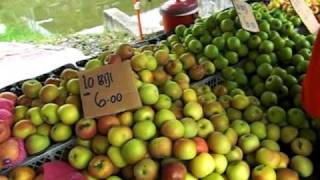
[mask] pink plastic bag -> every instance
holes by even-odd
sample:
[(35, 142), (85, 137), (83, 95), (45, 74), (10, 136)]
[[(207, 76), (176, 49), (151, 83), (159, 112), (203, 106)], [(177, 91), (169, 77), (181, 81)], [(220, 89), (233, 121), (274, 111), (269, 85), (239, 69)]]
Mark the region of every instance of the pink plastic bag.
[(12, 125), (13, 120), (12, 113), (5, 109), (0, 109), (0, 119), (3, 120), (11, 127)]
[(0, 98), (0, 109), (5, 109), (9, 111), (9, 112), (13, 112), (14, 104), (14, 102), (10, 100), (4, 98)]
[(43, 168), (44, 180), (58, 180), (56, 179), (63, 180), (86, 180), (86, 177), (85, 177), (79, 172), (73, 168), (67, 163), (62, 161), (52, 161), (54, 162), (49, 162), (44, 164), (42, 168)]

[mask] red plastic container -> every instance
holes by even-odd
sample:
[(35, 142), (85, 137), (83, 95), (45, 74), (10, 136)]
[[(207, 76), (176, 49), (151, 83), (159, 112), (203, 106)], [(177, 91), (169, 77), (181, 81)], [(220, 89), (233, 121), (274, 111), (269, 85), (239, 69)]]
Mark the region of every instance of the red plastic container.
[(198, 16), (198, 4), (197, 0), (170, 0), (166, 2), (160, 7), (160, 12), (162, 16), (163, 20), (164, 31), (167, 33), (173, 31), (176, 26), (180, 24), (188, 25), (193, 23), (194, 21)]

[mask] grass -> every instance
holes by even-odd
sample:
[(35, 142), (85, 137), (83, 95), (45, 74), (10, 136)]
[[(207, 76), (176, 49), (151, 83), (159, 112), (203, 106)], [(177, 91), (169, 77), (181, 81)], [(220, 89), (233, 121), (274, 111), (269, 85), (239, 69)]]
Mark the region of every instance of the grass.
[(7, 31), (3, 34), (0, 34), (0, 41), (10, 42), (11, 41), (24, 42), (37, 41), (41, 41), (45, 39), (45, 37), (39, 33), (37, 32), (32, 31), (31, 29), (26, 26), (22, 25), (7, 25), (6, 30)]

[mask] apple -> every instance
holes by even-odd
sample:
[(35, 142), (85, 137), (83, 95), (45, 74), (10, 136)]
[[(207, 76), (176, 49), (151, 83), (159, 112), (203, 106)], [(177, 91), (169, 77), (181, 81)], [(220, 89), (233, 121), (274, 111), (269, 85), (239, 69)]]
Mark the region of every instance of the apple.
[(96, 134), (97, 132), (97, 128), (96, 121), (93, 119), (81, 119), (76, 123), (75, 127), (75, 131), (77, 136), (83, 139), (89, 139), (93, 138)]
[(226, 110), (227, 114), (227, 115), (230, 121), (238, 120), (243, 119), (242, 116), (242, 112), (240, 110), (230, 107)]
[(183, 64), (179, 61), (170, 61), (166, 64), (165, 68), (166, 72), (171, 75), (175, 75), (183, 71)]
[(277, 180), (299, 180), (299, 177), (297, 172), (291, 169), (285, 168), (280, 168), (279, 170), (278, 168), (276, 172)]
[(8, 99), (9, 100), (13, 102), (14, 103), (16, 103), (17, 99), (17, 95), (15, 93), (7, 91), (8, 92), (1, 92), (0, 94), (0, 98)]
[(87, 170), (85, 171), (83, 171), (82, 174), (84, 177), (85, 178), (87, 179), (85, 180), (96, 180), (98, 179), (89, 174)]
[(118, 125), (118, 126), (111, 127), (109, 131), (108, 132), (108, 142), (112, 145), (118, 147), (120, 147), (129, 140), (132, 139), (133, 135), (133, 133), (131, 129), (127, 126)]
[(51, 127), (51, 126), (45, 123), (42, 124), (37, 127), (36, 133), (41, 134), (39, 135), (49, 136), (50, 135)]
[(217, 101), (210, 101), (212, 102), (205, 103), (203, 107), (204, 115), (204, 116), (209, 118), (210, 116), (223, 113), (224, 111), (224, 109), (222, 105)]
[(75, 168), (76, 169), (81, 170), (87, 168), (88, 165), (90, 161), (93, 156), (93, 154), (88, 148), (81, 146), (74, 146), (70, 151), (68, 155), (68, 160), (71, 166)]
[(77, 78), (73, 78), (69, 80), (68, 79), (66, 86), (67, 91), (72, 94), (74, 95), (78, 95), (80, 94), (79, 79)]
[(203, 117), (203, 110), (200, 104), (196, 102), (189, 102), (184, 106), (183, 110), (183, 114), (187, 117), (190, 117), (196, 120), (198, 120)]
[(142, 107), (141, 107), (137, 110), (134, 112), (133, 116), (133, 120), (136, 122), (148, 120), (153, 120), (155, 115), (155, 113), (153, 109), (149, 106), (144, 106)]
[(195, 137), (191, 139), (196, 143), (196, 146), (197, 154), (202, 153), (207, 153), (209, 150), (208, 145), (205, 139), (204, 139), (200, 137)]
[(304, 112), (305, 111), (303, 111), (299, 108), (293, 108), (289, 109), (287, 113), (288, 113), (288, 119), (287, 119), (289, 124), (296, 127), (300, 127), (301, 128), (306, 120), (306, 116)]
[(314, 168), (312, 161), (308, 158), (300, 155), (297, 155), (291, 158), (290, 167), (296, 171), (301, 177), (306, 178), (312, 175)]
[(258, 151), (257, 149), (256, 156), (256, 161), (261, 164), (269, 166), (272, 168), (277, 168), (278, 164), (279, 165), (281, 158), (279, 152), (262, 147)]
[[(15, 124), (12, 131), (12, 135), (19, 138), (24, 139), (30, 135), (36, 133), (37, 129), (36, 128), (32, 123), (30, 120), (21, 120)], [(1, 133), (0, 136), (1, 138)], [(1, 125), (1, 121), (0, 123)], [(3, 132), (2, 130), (1, 132)]]
[(154, 104), (158, 101), (159, 97), (159, 93), (158, 89), (154, 84), (146, 83), (139, 88), (139, 93), (141, 100), (144, 105), (150, 105)]
[(267, 118), (269, 122), (277, 124), (280, 124), (286, 121), (286, 113), (284, 109), (278, 106), (274, 106), (270, 107), (267, 111)]
[(184, 102), (185, 103), (192, 102), (196, 102), (197, 100), (197, 95), (195, 90), (190, 88), (183, 90), (182, 98)]
[(187, 172), (186, 168), (184, 164), (180, 162), (172, 162), (164, 165), (161, 169), (161, 180), (184, 180), (186, 176)]
[(226, 173), (227, 175), (228, 180), (248, 180), (250, 176), (250, 168), (246, 162), (242, 161), (234, 161), (228, 165)]
[(14, 114), (13, 116), (14, 122), (16, 122), (25, 118), (26, 118), (27, 113), (28, 109), (28, 107), (24, 105), (17, 105), (19, 106), (15, 106)]
[(266, 139), (260, 142), (262, 148), (263, 147), (276, 151), (280, 151), (280, 145), (275, 141), (270, 139)]
[(79, 110), (81, 110), (82, 104), (81, 100), (79, 95), (69, 95), (65, 100), (65, 104), (72, 104), (76, 106)]
[(250, 127), (248, 123), (242, 120), (235, 120), (231, 123), (230, 127), (234, 129), (237, 133), (240, 136), (245, 134), (249, 134), (250, 132)]
[(149, 179), (156, 179), (158, 176), (158, 164), (156, 162), (149, 158), (147, 158), (138, 162), (134, 167), (134, 175), (136, 179), (146, 180)]
[(176, 158), (180, 160), (189, 160), (193, 159), (196, 155), (197, 153), (196, 144), (193, 140), (189, 139), (181, 138), (174, 142), (173, 149), (173, 153)]
[(251, 123), (250, 126), (251, 133), (258, 137), (260, 141), (261, 140), (262, 140), (266, 138), (267, 136), (267, 129), (266, 125), (262, 122), (261, 121), (258, 121)]
[(134, 50), (132, 46), (128, 44), (122, 44), (117, 48), (116, 53), (117, 54), (121, 57), (122, 60), (126, 60), (131, 59), (134, 54)]
[(156, 135), (157, 131), (156, 126), (153, 122), (154, 121), (145, 120), (147, 121), (141, 121), (136, 123), (133, 127), (133, 131), (134, 137), (138, 138), (142, 140), (148, 140), (152, 138)]
[(238, 95), (233, 96), (231, 102), (232, 106), (235, 108), (239, 110), (243, 110), (247, 108), (250, 104), (250, 101), (248, 97), (244, 95), (240, 94), (236, 94)]
[[(146, 66), (147, 69), (151, 71), (152, 71), (156, 70), (157, 66), (157, 60), (154, 58), (152, 50), (151, 53), (147, 55), (148, 59)], [(145, 53), (144, 51), (143, 53)]]
[(232, 146), (231, 143), (227, 137), (223, 134), (219, 132), (214, 132), (210, 134), (207, 140), (208, 145), (210, 150), (214, 153), (222, 154), (226, 154), (230, 151)]
[(197, 178), (195, 178), (192, 174), (188, 173), (187, 173), (184, 180), (197, 180)]
[(160, 132), (161, 130), (161, 134), (165, 136), (171, 138), (169, 139), (175, 140), (184, 136), (184, 127), (181, 121), (175, 120), (168, 120), (170, 121), (166, 121), (162, 126)]
[(181, 95), (182, 97), (183, 91), (181, 87), (180, 87), (178, 83), (177, 83), (173, 81), (169, 80), (165, 82), (164, 87), (164, 93), (169, 96), (172, 100), (175, 100), (180, 99)]
[(31, 180), (35, 178), (36, 174), (33, 169), (29, 167), (21, 166), (22, 167), (17, 167), (12, 170), (9, 174), (8, 178), (13, 180)]
[(23, 94), (17, 98), (17, 105), (23, 105), (29, 107), (30, 107), (32, 103), (32, 99), (27, 97), (27, 96)]
[(215, 169), (215, 161), (213, 157), (210, 154), (206, 153), (202, 153), (198, 155), (193, 159), (191, 160), (189, 165), (189, 169), (193, 175), (197, 178), (203, 178), (212, 173)]
[(167, 81), (169, 76), (166, 73), (163, 69), (159, 68), (159, 69), (154, 70), (156, 71), (152, 71), (153, 79), (153, 84), (158, 85), (156, 86), (160, 86), (162, 85)]
[(0, 143), (2, 143), (6, 141), (10, 138), (11, 134), (11, 130), (9, 125), (3, 120), (0, 120)]
[(103, 116), (99, 118), (98, 119), (98, 124), (97, 122), (98, 128), (98, 132), (102, 135), (107, 135), (110, 128), (117, 125), (120, 125), (120, 121), (116, 116), (112, 115), (106, 115), (108, 116)]
[(141, 81), (144, 83), (153, 83), (154, 80), (152, 79), (154, 78), (152, 72), (149, 70), (145, 70), (147, 69), (143, 70), (139, 72), (138, 73), (139, 76)]
[(31, 107), (40, 107), (41, 108), (44, 104), (41, 99), (33, 99), (31, 105)]
[(245, 110), (243, 114), (244, 118), (247, 122), (252, 122), (261, 120), (263, 116), (263, 112), (262, 110), (259, 106), (255, 105), (251, 105), (249, 106), (245, 109)]
[(230, 151), (231, 152), (228, 152), (225, 156), (228, 161), (229, 162), (242, 160), (243, 158), (243, 152), (241, 148), (237, 146), (233, 146)]
[(224, 180), (224, 178), (221, 174), (214, 172), (212, 173), (207, 176), (201, 179), (204, 180)]
[(77, 70), (69, 68), (67, 68), (63, 70), (60, 75), (61, 79), (68, 81), (68, 80), (73, 78), (77, 78), (79, 73)]
[(80, 145), (85, 147), (90, 148), (91, 144), (91, 141), (89, 140), (82, 139), (78, 137), (76, 139), (76, 145)]
[(112, 163), (110, 159), (107, 156), (100, 155), (93, 157), (90, 161), (88, 167), (88, 173), (94, 177), (100, 179), (104, 179), (112, 175), (116, 168)]
[(228, 140), (230, 141), (231, 145), (236, 145), (238, 140), (238, 135), (236, 131), (232, 128), (228, 128), (224, 133)]
[(67, 140), (71, 138), (72, 134), (72, 130), (71, 127), (62, 123), (58, 123), (54, 125), (51, 129), (50, 133), (50, 137), (56, 142), (62, 142)]
[(207, 119), (203, 118), (197, 121), (198, 131), (197, 135), (201, 137), (205, 138), (211, 133), (214, 131), (214, 127), (210, 121)]
[(121, 151), (119, 147), (112, 146), (107, 150), (107, 154), (110, 159), (115, 166), (119, 168), (122, 168), (126, 166), (127, 164), (121, 154)]
[(198, 128), (199, 130), (197, 123), (191, 118), (183, 118), (181, 121), (183, 125), (185, 130), (184, 131), (184, 136), (182, 137), (187, 138), (192, 138), (196, 136), (198, 132)]
[(154, 55), (156, 59), (158, 64), (162, 66), (166, 65), (168, 63), (169, 59), (168, 49), (164, 50), (166, 49), (160, 49), (156, 51)]
[(43, 122), (43, 118), (40, 112), (40, 108), (38, 107), (34, 107), (30, 108), (27, 112), (27, 118), (31, 120), (32, 123), (36, 126), (41, 125)]
[(156, 159), (170, 157), (172, 152), (172, 142), (169, 138), (165, 137), (159, 137), (152, 139), (149, 144), (148, 147), (149, 152), (152, 158), (158, 158)]
[(280, 137), (282, 142), (286, 144), (288, 144), (292, 142), (298, 135), (298, 129), (292, 126), (286, 126), (282, 128), (281, 127), (281, 132), (279, 133), (281, 133)]
[(217, 114), (215, 115), (214, 115), (209, 118), (211, 122), (213, 125), (215, 131), (218, 131), (223, 133), (228, 129), (229, 125), (229, 121), (228, 117), (224, 114)]
[(22, 88), (23, 95), (24, 94), (29, 98), (34, 99), (38, 97), (39, 95), (40, 89), (42, 88), (42, 84), (39, 81), (35, 80), (28, 80), (24, 82), (23, 83), (21, 88)]
[(308, 140), (304, 138), (297, 138), (291, 142), (291, 148), (292, 152), (296, 154), (297, 155), (307, 156), (311, 155), (311, 154), (313, 151), (313, 147), (312, 143)]
[(255, 167), (254, 168), (252, 172), (252, 180), (277, 180), (277, 178), (275, 170), (269, 166), (263, 165), (259, 165)]
[(45, 122), (52, 125), (58, 122), (59, 120), (57, 112), (58, 108), (58, 105), (54, 103), (50, 103), (46, 104), (42, 107), (40, 111), (43, 119), (44, 119)]
[(158, 101), (153, 105), (154, 108), (159, 111), (159, 110), (164, 109), (168, 109), (170, 108), (172, 104), (172, 100), (171, 99), (168, 95), (162, 94), (160, 94), (159, 97)]
[(133, 123), (133, 113), (130, 111), (125, 111), (127, 112), (123, 112), (118, 115), (118, 119), (119, 119), (121, 125), (127, 126), (131, 126)]
[(288, 165), (290, 160), (287, 154), (283, 153), (284, 152), (279, 152), (280, 156), (280, 161), (277, 168), (287, 168)]
[(123, 168), (121, 168), (121, 174), (123, 178), (127, 179), (134, 178), (133, 167), (132, 165), (128, 165)]
[(135, 55), (131, 58), (131, 65), (134, 71), (136, 72), (140, 71), (144, 69), (146, 69), (148, 61), (149, 60), (147, 55), (145, 54), (140, 53)]
[(68, 125), (72, 125), (76, 123), (79, 119), (80, 117), (80, 113), (78, 109), (75, 105), (71, 104), (65, 104), (59, 107), (57, 112), (60, 120), (65, 124)]
[(90, 142), (91, 149), (95, 154), (100, 155), (105, 154), (105, 153), (107, 150), (109, 146), (109, 141), (108, 143), (107, 138), (108, 137), (104, 136), (98, 134), (96, 135), (95, 135), (91, 141), (91, 144)]
[(46, 103), (53, 102), (57, 97), (58, 99), (59, 94), (59, 90), (57, 86), (53, 84), (48, 84), (46, 85), (45, 85), (40, 89), (39, 94), (39, 98), (40, 98), (42, 102)]
[(139, 139), (133, 138), (125, 143), (121, 148), (121, 154), (125, 161), (129, 164), (134, 164), (140, 160), (145, 156), (147, 152), (147, 148), (145, 142)]
[(85, 65), (85, 70), (92, 70), (103, 66), (103, 62), (101, 60), (97, 59), (92, 59), (88, 61), (87, 61)]
[(220, 174), (222, 174), (226, 171), (228, 164), (227, 158), (223, 155), (219, 154), (212, 154), (213, 159), (214, 157), (215, 163), (215, 169), (214, 171)]
[(244, 154), (248, 154), (253, 152), (259, 148), (260, 146), (260, 142), (257, 136), (256, 136), (252, 134), (246, 134), (241, 136), (238, 143), (240, 148), (243, 150)]
[(158, 127), (160, 127), (167, 121), (172, 120), (176, 120), (176, 116), (175, 115), (171, 110), (166, 109), (162, 109), (158, 111), (155, 116), (155, 122)]
[(50, 140), (48, 136), (45, 136), (37, 134), (33, 134), (29, 136), (28, 136), (25, 142), (25, 146), (28, 153), (28, 154), (33, 155), (42, 152), (49, 147), (50, 143)]
[(278, 141), (280, 138), (281, 131), (279, 126), (275, 124), (267, 124), (267, 137), (265, 138), (270, 139), (276, 141)]

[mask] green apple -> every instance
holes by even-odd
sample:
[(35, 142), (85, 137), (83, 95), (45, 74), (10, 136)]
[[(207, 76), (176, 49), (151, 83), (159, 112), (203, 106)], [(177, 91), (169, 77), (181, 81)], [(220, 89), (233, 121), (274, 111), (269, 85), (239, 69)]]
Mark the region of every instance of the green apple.
[(158, 111), (155, 116), (155, 122), (157, 126), (157, 127), (161, 127), (166, 121), (172, 120), (176, 120), (176, 116), (175, 115), (171, 110), (166, 109), (162, 109)]
[(45, 123), (42, 124), (37, 127), (37, 133), (41, 135), (49, 136), (50, 134), (51, 128), (53, 128), (49, 125)]
[(134, 171), (133, 169), (134, 175), (134, 177), (137, 179), (156, 179), (157, 176), (158, 178), (158, 164), (153, 160), (149, 158), (147, 158), (140, 161), (134, 166)]
[(196, 102), (197, 100), (197, 95), (195, 90), (190, 88), (189, 88), (187, 89), (186, 89), (183, 91), (182, 98), (185, 103), (192, 102)]
[(57, 86), (53, 84), (47, 84), (45, 85), (40, 89), (39, 94), (39, 98), (40, 98), (42, 102), (47, 103), (53, 102), (53, 101), (59, 97), (59, 90)]
[(173, 153), (176, 158), (180, 160), (190, 160), (194, 158), (196, 156), (197, 152), (196, 144), (193, 140), (189, 139), (181, 138), (174, 142), (173, 149)]
[(242, 110), (246, 108), (250, 105), (250, 101), (248, 97), (244, 95), (238, 94), (232, 97), (232, 101), (231, 102), (233, 107), (237, 109)]
[(76, 139), (76, 145), (84, 146), (85, 147), (90, 148), (91, 142), (90, 140), (82, 139), (78, 137)]
[(80, 117), (80, 113), (78, 109), (75, 105), (71, 104), (65, 104), (59, 107), (57, 112), (60, 120), (65, 124), (68, 125), (72, 125), (76, 123), (79, 119)]
[(112, 162), (116, 167), (121, 168), (125, 167), (127, 164), (124, 159), (122, 155), (121, 156), (121, 151), (119, 147), (112, 146), (108, 148), (107, 153), (108, 156)]
[(214, 127), (211, 122), (208, 119), (202, 118), (201, 119), (197, 121), (198, 131), (197, 135), (201, 137), (205, 138), (211, 133), (214, 131)]
[(286, 144), (288, 144), (292, 142), (298, 135), (298, 129), (292, 126), (286, 126), (282, 128), (281, 129), (281, 141)]
[(222, 174), (226, 171), (228, 163), (227, 159), (224, 155), (218, 154), (212, 154), (213, 159), (214, 157), (215, 163), (215, 172), (220, 173), (218, 174)]
[(171, 138), (169, 139), (175, 140), (180, 138), (184, 136), (184, 127), (181, 121), (175, 120), (168, 120), (170, 121), (166, 121), (162, 126), (160, 132), (161, 130), (161, 134), (165, 136)]
[(232, 122), (230, 127), (234, 129), (237, 133), (240, 136), (245, 134), (249, 134), (250, 132), (250, 127), (248, 123), (242, 120), (236, 120)]
[(223, 154), (227, 154), (231, 149), (232, 146), (231, 143), (227, 137), (227, 136), (219, 132), (214, 132), (210, 134), (207, 141), (209, 148), (213, 153)]
[(17, 137), (23, 139), (27, 138), (30, 135), (36, 133), (36, 128), (34, 124), (29, 120), (21, 120), (14, 124), (12, 131), (12, 135), (15, 137)]
[(257, 136), (252, 134), (246, 134), (241, 136), (238, 143), (242, 150), (243, 150), (244, 154), (248, 154), (253, 152), (259, 148), (260, 146), (260, 142)]
[(231, 145), (236, 145), (236, 144), (238, 140), (238, 135), (236, 131), (232, 128), (228, 128), (224, 133), (228, 140), (230, 141)]
[(33, 155), (42, 152), (50, 146), (50, 140), (48, 136), (45, 136), (37, 134), (33, 134), (29, 136), (28, 136), (25, 142), (25, 144), (26, 150), (28, 154)]
[(145, 142), (139, 139), (133, 138), (125, 143), (121, 148), (121, 154), (125, 161), (129, 164), (134, 164), (140, 160), (145, 156), (147, 152), (147, 148)]
[(277, 180), (299, 180), (299, 176), (297, 172), (291, 169), (287, 168), (279, 168), (281, 169), (277, 169), (276, 176), (277, 176)]
[(143, 83), (152, 83), (153, 81), (153, 75), (151, 71), (149, 70), (143, 70), (139, 72), (138, 73), (138, 74)]
[(28, 109), (28, 107), (24, 105), (17, 105), (19, 106), (15, 106), (14, 115), (14, 122), (16, 122), (25, 118), (26, 118), (27, 113)]
[(22, 85), (22, 90), (23, 94), (24, 94), (29, 98), (34, 99), (38, 97), (39, 95), (40, 89), (42, 88), (42, 84), (38, 81), (36, 80), (29, 80), (25, 81)]
[(139, 93), (141, 100), (144, 105), (152, 105), (156, 103), (158, 101), (159, 97), (159, 93), (158, 89), (154, 84), (146, 83), (139, 88)]
[(133, 131), (134, 137), (144, 140), (148, 140), (154, 137), (156, 134), (157, 133), (156, 126), (153, 122), (154, 121), (150, 121), (146, 120), (147, 121), (141, 121), (136, 123), (133, 127)]
[(250, 168), (246, 162), (242, 161), (235, 161), (229, 164), (226, 172), (228, 179), (229, 180), (248, 180), (250, 176)]
[(91, 144), (90, 144), (91, 149), (95, 154), (100, 155), (105, 154), (105, 153), (107, 150), (109, 146), (109, 144), (107, 140), (107, 137), (105, 136), (99, 135), (99, 134), (95, 136), (94, 136), (92, 140), (91, 139)]
[(296, 154), (297, 155), (307, 156), (311, 155), (311, 154), (313, 151), (313, 147), (312, 143), (308, 140), (304, 138), (297, 138), (291, 142), (291, 148), (292, 152)]
[(244, 119), (248, 122), (252, 122), (261, 120), (263, 116), (263, 112), (261, 108), (259, 106), (255, 105), (252, 105), (248, 106), (245, 110), (243, 114), (244, 115)]
[(279, 126), (275, 124), (267, 124), (267, 137), (265, 138), (270, 139), (276, 141), (278, 141), (280, 138), (281, 131)]
[(155, 115), (155, 113), (153, 109), (149, 106), (144, 106), (142, 107), (141, 107), (137, 110), (134, 112), (133, 116), (133, 120), (136, 122), (147, 120), (153, 120)]
[(225, 156), (228, 162), (238, 161), (243, 159), (243, 152), (241, 148), (237, 146), (233, 146), (229, 153), (228, 152)]
[(62, 142), (67, 140), (71, 138), (72, 134), (72, 130), (71, 127), (62, 123), (58, 123), (54, 125), (51, 129), (50, 133), (50, 137), (56, 142)]
[(170, 97), (174, 100), (180, 99), (180, 97), (181, 97), (183, 93), (182, 89), (179, 85), (179, 84), (173, 81), (169, 81), (171, 80), (167, 81), (164, 85), (164, 93)]
[(45, 104), (41, 109), (41, 114), (45, 122), (52, 125), (58, 122), (59, 120), (57, 112), (58, 108), (58, 105), (54, 103), (47, 103), (49, 104)]
[(224, 177), (222, 175), (215, 172), (212, 173), (207, 176), (202, 179), (204, 180), (224, 180)]
[(259, 165), (255, 167), (254, 168), (252, 172), (252, 180), (277, 180), (277, 178), (275, 170), (269, 166), (263, 165)]
[(290, 160), (287, 154), (283, 153), (284, 152), (279, 152), (280, 156), (280, 161), (277, 168), (287, 168)]
[(195, 178), (192, 174), (188, 173), (186, 173), (184, 180), (197, 180), (197, 178)]
[(85, 70), (92, 70), (103, 66), (103, 63), (98, 59), (93, 59), (89, 61), (85, 64)]
[(195, 102), (190, 102), (186, 104), (183, 109), (183, 112), (186, 117), (190, 117), (196, 120), (198, 120), (203, 117), (203, 111), (202, 107), (199, 103)]
[(104, 179), (112, 175), (117, 170), (116, 168), (108, 157), (103, 155), (99, 155), (94, 157), (93, 157), (89, 163), (88, 168), (88, 172), (93, 176), (98, 179)]
[(217, 101), (212, 101), (208, 103), (205, 103), (203, 107), (204, 115), (206, 117), (211, 117), (212, 115), (221, 114), (224, 112), (224, 109), (222, 105)]
[(215, 161), (213, 157), (210, 154), (206, 153), (202, 153), (198, 155), (190, 161), (189, 168), (192, 174), (197, 178), (203, 178), (207, 176), (212, 173), (215, 169)]
[(158, 101), (152, 106), (157, 110), (165, 109), (169, 109), (170, 108), (172, 104), (172, 100), (171, 99), (168, 95), (164, 94), (160, 94), (159, 97)]
[(35, 126), (39, 126), (39, 125), (43, 124), (43, 118), (41, 114), (40, 109), (39, 107), (34, 107), (30, 108), (27, 112), (27, 119), (28, 117)]
[(134, 55), (131, 60), (131, 65), (134, 71), (137, 72), (147, 68), (147, 66), (149, 59), (147, 55), (142, 53), (140, 53), (135, 55)]
[(280, 151), (280, 146), (276, 141), (269, 139), (265, 139), (260, 143), (261, 145), (261, 147), (263, 147), (276, 151)]
[(227, 111), (227, 115), (230, 121), (238, 120), (243, 119), (242, 117), (242, 113), (241, 111), (231, 107), (228, 107), (226, 113)]
[(182, 137), (187, 138), (191, 138), (195, 137), (198, 133), (199, 128), (197, 122), (191, 118), (183, 118), (181, 121), (183, 125), (185, 130), (184, 131), (184, 136)]
[(223, 133), (228, 129), (229, 125), (229, 121), (228, 117), (224, 114), (217, 114), (212, 116), (211, 115), (210, 120), (213, 125), (215, 131), (218, 131)]
[(68, 158), (70, 165), (76, 169), (80, 169), (78, 170), (84, 169), (88, 166), (89, 162), (93, 156), (92, 152), (87, 148), (82, 146), (74, 146), (70, 151), (68, 155)]
[(267, 111), (267, 118), (269, 122), (277, 124), (280, 124), (286, 121), (286, 113), (281, 107), (277, 106), (274, 106), (270, 107)]
[(251, 133), (255, 135), (259, 138), (259, 140), (265, 139), (267, 136), (267, 129), (266, 125), (262, 122), (261, 121), (257, 121), (252, 123), (251, 122), (250, 127)]
[(169, 138), (165, 137), (158, 137), (151, 140), (148, 146), (148, 150), (152, 158), (157, 158), (155, 159), (170, 157), (172, 152), (172, 142)]
[(280, 163), (281, 157), (279, 153), (279, 152), (269, 149), (263, 147), (258, 150), (257, 149), (256, 156), (256, 160), (258, 163), (263, 164), (269, 166), (273, 168), (277, 168), (278, 164)]
[(124, 126), (121, 125), (112, 127), (111, 128), (108, 133), (108, 142), (112, 145), (118, 147), (120, 147), (129, 140), (133, 138), (133, 133), (131, 129), (127, 126)]
[(292, 157), (290, 164), (290, 167), (296, 171), (297, 171), (300, 176), (304, 178), (306, 178), (312, 175), (314, 168), (312, 161), (308, 158), (300, 155), (295, 155), (297, 156)]

